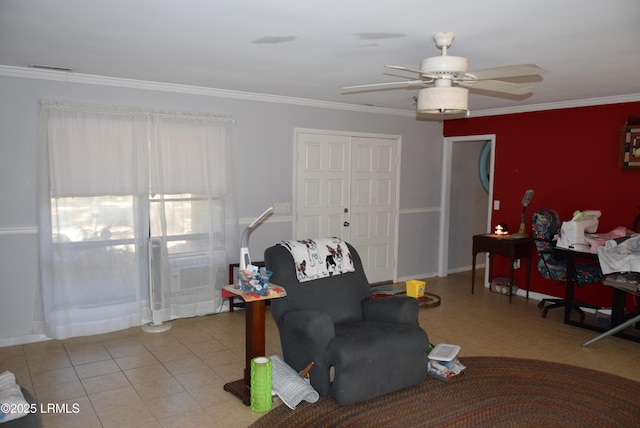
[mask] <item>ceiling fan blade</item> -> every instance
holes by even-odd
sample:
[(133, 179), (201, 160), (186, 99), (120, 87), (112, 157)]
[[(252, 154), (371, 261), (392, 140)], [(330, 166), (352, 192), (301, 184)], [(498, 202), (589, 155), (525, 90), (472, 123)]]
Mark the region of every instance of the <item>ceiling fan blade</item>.
[(424, 86), (425, 82), (422, 80), (409, 80), (411, 81), (390, 82), (384, 83), (368, 84), (349, 86), (342, 87), (343, 90), (359, 89), (376, 88), (380, 88), (391, 87), (395, 86), (399, 88), (404, 87), (408, 87), (416, 85)]
[(405, 79), (407, 80), (411, 80), (414, 78), (405, 75), (390, 73), (383, 73), (383, 75), (392, 77), (397, 78)]
[(389, 65), (385, 65), (385, 67), (393, 69), (405, 71), (420, 74), (422, 74), (421, 70), (409, 68), (408, 67)]
[(519, 65), (514, 65), (491, 68), (470, 71), (466, 74), (472, 76), (479, 80), (496, 79), (500, 79), (514, 77), (536, 75), (542, 75), (545, 71), (543, 68), (535, 64), (517, 64)]
[(526, 95), (533, 92), (533, 87), (529, 85), (525, 85), (494, 80), (481, 80), (476, 82), (461, 82), (460, 86), (466, 87), (470, 89), (476, 89), (494, 92), (504, 93), (514, 95)]

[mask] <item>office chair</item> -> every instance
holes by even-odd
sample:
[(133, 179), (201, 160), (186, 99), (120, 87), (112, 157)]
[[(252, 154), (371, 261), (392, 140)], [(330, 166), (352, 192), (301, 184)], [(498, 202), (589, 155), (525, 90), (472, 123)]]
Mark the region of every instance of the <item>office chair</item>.
[[(561, 224), (559, 215), (556, 211), (549, 209), (541, 209), (534, 212), (532, 218), (532, 227), (533, 237), (539, 256), (537, 267), (539, 273), (546, 279), (557, 281), (561, 285), (566, 285), (567, 263), (564, 258), (556, 256), (553, 251), (555, 244), (554, 238), (560, 231)], [(598, 264), (576, 263), (575, 268), (577, 277), (573, 279), (579, 287), (589, 284), (601, 282), (604, 278)], [(542, 309), (542, 317), (546, 318), (549, 309), (564, 307), (566, 300), (562, 298), (542, 299), (538, 306)], [(599, 307), (575, 301), (571, 305), (580, 315), (580, 322), (584, 322), (585, 314), (581, 308), (602, 309)]]

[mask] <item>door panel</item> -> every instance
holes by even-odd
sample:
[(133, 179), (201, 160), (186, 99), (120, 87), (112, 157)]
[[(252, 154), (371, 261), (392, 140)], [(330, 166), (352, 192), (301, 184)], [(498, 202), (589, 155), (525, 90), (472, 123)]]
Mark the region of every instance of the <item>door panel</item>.
[(382, 269), (387, 268), (388, 264), (389, 252), (388, 254), (389, 247), (385, 245), (378, 245), (373, 247), (375, 266), (376, 269)]
[(305, 199), (304, 203), (306, 207), (321, 207), (321, 181), (318, 179), (308, 179), (301, 184), (304, 186), (304, 192), (303, 194)]

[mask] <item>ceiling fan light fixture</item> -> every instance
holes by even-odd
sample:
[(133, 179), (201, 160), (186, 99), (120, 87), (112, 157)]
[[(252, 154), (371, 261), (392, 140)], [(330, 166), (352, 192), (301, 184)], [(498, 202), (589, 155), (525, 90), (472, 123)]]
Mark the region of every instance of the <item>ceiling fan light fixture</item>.
[(468, 61), (466, 58), (453, 56), (437, 56), (439, 57), (424, 58), (420, 64), (420, 71), (422, 75), (450, 76), (453, 78), (463, 78), (468, 70)]
[(431, 87), (422, 89), (418, 92), (417, 109), (418, 113), (433, 114), (456, 114), (468, 112), (468, 89), (459, 87)]

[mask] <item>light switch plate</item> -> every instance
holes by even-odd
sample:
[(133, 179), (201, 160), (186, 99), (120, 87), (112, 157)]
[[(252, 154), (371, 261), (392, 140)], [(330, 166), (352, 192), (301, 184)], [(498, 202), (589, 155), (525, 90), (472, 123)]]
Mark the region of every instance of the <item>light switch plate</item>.
[(274, 213), (289, 213), (290, 211), (290, 203), (286, 202), (287, 203), (274, 203)]

